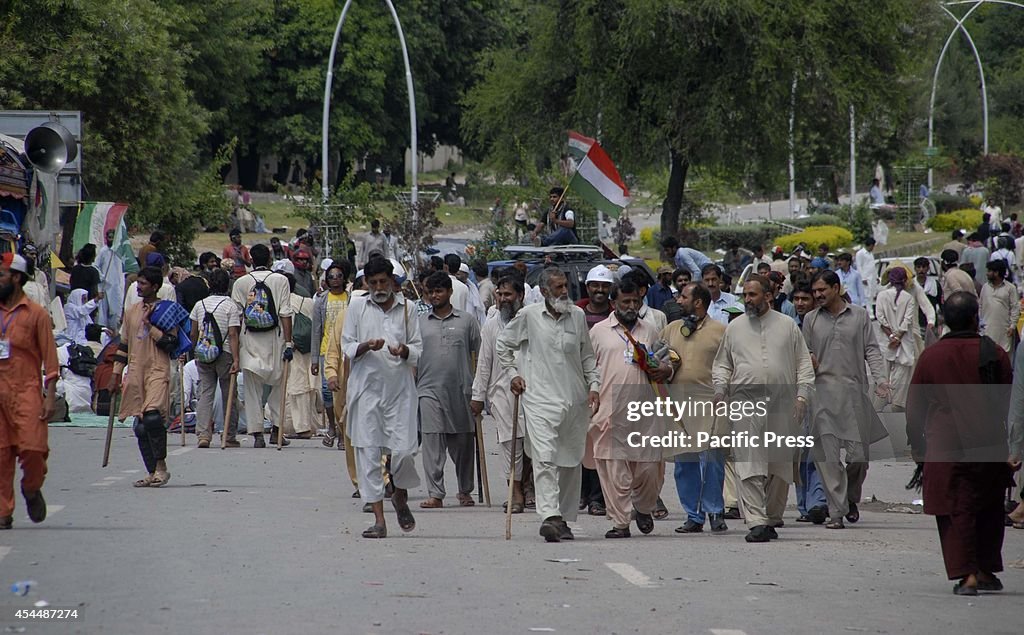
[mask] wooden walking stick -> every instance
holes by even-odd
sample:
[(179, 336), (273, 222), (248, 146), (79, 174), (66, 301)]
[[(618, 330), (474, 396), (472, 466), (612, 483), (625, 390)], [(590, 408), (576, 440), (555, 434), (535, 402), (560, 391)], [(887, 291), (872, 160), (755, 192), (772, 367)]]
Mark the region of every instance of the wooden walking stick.
[(102, 467), (108, 466), (112, 440), (112, 436), (114, 424), (114, 420), (120, 404), (120, 391), (111, 396), (110, 406), (110, 410), (108, 419), (104, 451), (103, 456)]
[(226, 446), (227, 434), (230, 423), (235, 396), (237, 374), (231, 372), (225, 410), (225, 416), (222, 429), (221, 450), (225, 449)]
[(514, 401), (511, 446), (511, 453), (508, 483), (508, 496), (506, 506), (506, 515), (505, 540), (511, 540), (511, 535), (512, 511), (514, 491), (514, 482), (516, 459), (516, 441), (518, 430), (519, 404), (520, 396), (515, 394)]
[(181, 436), (181, 445), (182, 447), (186, 446), (185, 415), (186, 406), (185, 403), (184, 378), (184, 362), (179, 359), (179, 387), (180, 405), (181, 409), (180, 414)]
[(284, 441), (284, 434), (283, 430), (284, 426), (285, 410), (287, 403), (287, 391), (290, 368), (291, 361), (284, 361), (284, 378), (282, 388), (282, 392), (281, 405), (278, 426), (277, 451), (282, 449)]
[(479, 464), (479, 470), (482, 474), (482, 493), (487, 507), (491, 507), (491, 499), (490, 495), (484, 443), (482, 435), (482, 415), (476, 415), (475, 419), (476, 429), (477, 452)]

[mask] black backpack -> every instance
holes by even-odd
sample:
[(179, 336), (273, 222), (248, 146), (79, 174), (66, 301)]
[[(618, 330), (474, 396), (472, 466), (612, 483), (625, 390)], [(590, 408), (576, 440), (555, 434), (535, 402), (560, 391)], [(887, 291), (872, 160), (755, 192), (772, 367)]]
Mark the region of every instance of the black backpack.
[(300, 302), (299, 306), (293, 314), (293, 326), (292, 337), (294, 348), (299, 354), (309, 354), (313, 345), (312, 340), (312, 322), (306, 315), (299, 312), (306, 300), (304, 297)]
[(93, 377), (97, 366), (98, 362), (91, 348), (87, 346), (75, 343), (68, 345), (69, 358), (67, 367), (74, 374), (85, 377)]
[(278, 327), (278, 319), (277, 310), (273, 295), (265, 280), (250, 274), (256, 282), (248, 294), (247, 301), (243, 311), (243, 321), (246, 327), (246, 331), (261, 332), (273, 330)]

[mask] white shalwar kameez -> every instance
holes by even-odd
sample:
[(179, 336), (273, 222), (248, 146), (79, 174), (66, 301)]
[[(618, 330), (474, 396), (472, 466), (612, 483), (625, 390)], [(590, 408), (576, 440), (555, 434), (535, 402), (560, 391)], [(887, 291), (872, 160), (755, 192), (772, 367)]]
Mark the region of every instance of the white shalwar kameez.
[[(347, 386), (348, 431), (355, 450), (359, 489), (364, 504), (383, 501), (385, 486), (380, 467), (382, 454), (391, 453), (391, 481), (396, 488), (409, 490), (421, 484), (414, 461), (417, 444), (417, 392), (413, 372), (422, 351), (422, 341), (415, 313), (401, 294), (396, 294), (391, 309), (386, 312), (367, 296), (353, 298), (347, 311), (343, 332), (343, 350), (352, 363)], [(385, 346), (379, 351), (369, 350), (361, 356), (356, 356), (359, 345), (373, 339), (385, 339)], [(409, 349), (408, 360), (392, 355), (387, 347), (405, 344)]]

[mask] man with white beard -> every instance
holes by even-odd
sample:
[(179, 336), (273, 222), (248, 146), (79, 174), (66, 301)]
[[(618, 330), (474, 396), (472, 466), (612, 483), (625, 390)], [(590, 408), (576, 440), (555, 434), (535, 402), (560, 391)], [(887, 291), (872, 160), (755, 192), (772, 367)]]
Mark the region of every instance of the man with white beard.
[(583, 311), (569, 300), (567, 276), (556, 267), (548, 267), (541, 273), (540, 286), (545, 302), (526, 306), (510, 321), (498, 337), (495, 350), (501, 366), (513, 374), (510, 391), (521, 396), (525, 417), (527, 452), (533, 461), (533, 474), (536, 493), (536, 510), (543, 520), (539, 533), (548, 543), (574, 539), (567, 522), (576, 520), (581, 482), (581, 467), (589, 420), (599, 405), (600, 378)]
[[(500, 279), (494, 291), (497, 309), (487, 320), (481, 329), (481, 343), (473, 385), (471, 407), (475, 417), (482, 414), (485, 400), (490, 403), (490, 411), (495, 421), (498, 440), (502, 449), (502, 465), (508, 480), (512, 453), (512, 421), (514, 409), (514, 399), (509, 387), (514, 376), (509, 370), (502, 368), (495, 353), (496, 342), (499, 334), (513, 317), (522, 309), (525, 292), (523, 283), (516, 278), (509, 276)], [(516, 431), (515, 446), (515, 461), (512, 500), (505, 503), (512, 505), (512, 513), (522, 513), (524, 509), (524, 497), (522, 489), (523, 447), (524, 426), (519, 426)]]
[(361, 534), (365, 538), (385, 538), (387, 534), (383, 511), (385, 484), (380, 468), (382, 456), (389, 451), (391, 456), (391, 480), (395, 490), (391, 500), (397, 513), (399, 526), (407, 532), (415, 528), (415, 521), (408, 505), (408, 490), (420, 484), (414, 461), (417, 442), (417, 392), (413, 371), (423, 349), (418, 320), (402, 294), (396, 294), (392, 263), (388, 260), (374, 258), (367, 263), (363, 271), (369, 294), (352, 299), (346, 314), (342, 338), (345, 356), (352, 361), (347, 388), (348, 421), (351, 441), (355, 449), (359, 491), (364, 502), (370, 505), (375, 517), (375, 523)]

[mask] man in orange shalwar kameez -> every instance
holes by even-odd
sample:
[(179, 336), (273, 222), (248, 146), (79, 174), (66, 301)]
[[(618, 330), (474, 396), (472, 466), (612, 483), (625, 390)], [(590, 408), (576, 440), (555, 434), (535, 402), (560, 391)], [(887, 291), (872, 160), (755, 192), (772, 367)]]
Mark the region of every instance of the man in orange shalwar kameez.
[(15, 501), (13, 486), (16, 457), (21, 463), (23, 474), (21, 486), (30, 519), (37, 524), (46, 518), (46, 505), (41, 490), (47, 470), (48, 444), (48, 422), (54, 411), (56, 381), (59, 373), (59, 366), (50, 317), (46, 309), (28, 299), (23, 292), (23, 285), (32, 280), (32, 264), (21, 256), (6, 252), (0, 262), (0, 530), (12, 528)]

